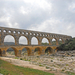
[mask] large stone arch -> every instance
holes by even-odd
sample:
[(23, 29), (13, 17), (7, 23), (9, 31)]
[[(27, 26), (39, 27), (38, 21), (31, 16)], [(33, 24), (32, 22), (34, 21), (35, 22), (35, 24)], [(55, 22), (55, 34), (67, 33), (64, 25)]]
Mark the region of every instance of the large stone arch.
[[(34, 36), (32, 37), (31, 38), (31, 43), (32, 41), (32, 39), (35, 38), (36, 39), (38, 44), (37, 45), (39, 44), (39, 40), (38, 37)], [(32, 43), (30, 44), (32, 45)]]
[(58, 43), (58, 39), (54, 37), (53, 36), (52, 40), (55, 39), (56, 43), (55, 45), (60, 45)]
[(28, 56), (30, 56), (32, 52), (30, 48), (28, 47), (23, 47), (22, 50), (25, 48), (27, 50)]
[(40, 55), (42, 54), (42, 48), (40, 47), (35, 47), (34, 53), (35, 52), (39, 53), (37, 54)]
[(19, 42), (21, 37), (25, 37), (27, 41), (27, 44), (25, 45), (28, 45), (29, 38), (28, 40), (27, 36), (21, 35), (23, 36), (19, 36), (19, 40), (18, 38)]
[(3, 44), (4, 46), (4, 41), (7, 36), (10, 36), (14, 38), (15, 43), (16, 43), (16, 39), (14, 35), (10, 34), (6, 35), (4, 35), (3, 40)]
[(15, 54), (15, 56), (18, 56), (18, 52), (17, 48), (13, 47), (11, 47), (7, 48), (6, 52), (8, 49), (11, 48), (14, 50)]
[(45, 39), (48, 41), (49, 45), (51, 45), (50, 39), (46, 37), (43, 37), (41, 41), (42, 44), (42, 40)]
[(52, 54), (53, 53), (53, 49), (51, 47), (48, 47), (45, 49), (45, 53)]
[(59, 38), (59, 44), (61, 39), (61, 44), (65, 43), (63, 42), (65, 41), (61, 38)]

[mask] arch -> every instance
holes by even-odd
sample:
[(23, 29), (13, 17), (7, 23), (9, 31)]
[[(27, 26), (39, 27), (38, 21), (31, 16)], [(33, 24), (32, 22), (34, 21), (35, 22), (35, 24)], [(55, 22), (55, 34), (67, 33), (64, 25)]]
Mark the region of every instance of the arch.
[(9, 56), (15, 55), (15, 51), (11, 48), (9, 48), (8, 50), (7, 48), (6, 55)]
[(28, 55), (27, 49), (25, 48), (23, 48), (21, 54), (23, 56)]
[(28, 44), (28, 40), (27, 37), (23, 36), (20, 36), (19, 39), (19, 44), (23, 45), (27, 45)]
[(45, 53), (50, 54), (52, 54), (53, 53), (53, 49), (51, 47), (47, 47), (45, 51)]
[(57, 45), (57, 39), (56, 38), (52, 38), (52, 45)]
[(50, 43), (48, 38), (43, 38), (41, 43), (43, 44), (41, 45), (49, 45)]
[(63, 44), (63, 39), (59, 39), (59, 45)]
[[(4, 38), (4, 45), (15, 45), (15, 37), (12, 35), (6, 35)], [(5, 44), (5, 42), (6, 42), (6, 43)]]
[(14, 51), (14, 55), (17, 56), (17, 49), (13, 47), (9, 47), (6, 51), (7, 53), (8, 49), (10, 51)]
[(26, 50), (28, 57), (31, 53), (31, 51), (29, 47), (24, 47), (23, 49), (22, 47), (22, 52), (25, 48), (25, 52)]
[(31, 40), (31, 45), (38, 45), (38, 38), (36, 37), (32, 37)]
[(41, 48), (40, 47), (36, 47), (34, 51), (34, 55), (41, 55)]

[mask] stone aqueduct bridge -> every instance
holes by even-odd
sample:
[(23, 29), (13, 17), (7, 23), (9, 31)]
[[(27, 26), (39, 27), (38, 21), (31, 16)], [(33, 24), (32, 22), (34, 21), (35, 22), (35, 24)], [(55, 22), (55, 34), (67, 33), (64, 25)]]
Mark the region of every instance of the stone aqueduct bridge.
[[(62, 41), (63, 44), (67, 38), (68, 40), (72, 38), (71, 36), (56, 34), (52, 33), (48, 33), (35, 31), (26, 30), (20, 29), (8, 28), (4, 27), (0, 27), (0, 56), (6, 56), (6, 53), (7, 49), (11, 48), (14, 49), (16, 57), (17, 56), (21, 56), (22, 49), (25, 48), (26, 48), (29, 56), (32, 55), (34, 55), (34, 51), (36, 47), (38, 51), (39, 56), (40, 55), (44, 54), (47, 47), (51, 47), (52, 49), (56, 49), (56, 48), (59, 44), (59, 39), (63, 40)], [(13, 46), (5, 46), (4, 43), (4, 38), (8, 35), (10, 35), (14, 37), (15, 41), (15, 45)], [(29, 45), (19, 45), (19, 39), (21, 36), (25, 36), (27, 38), (28, 44)], [(31, 45), (31, 39), (34, 37), (36, 37), (38, 41), (38, 45)], [(44, 38), (48, 39), (49, 45), (47, 45), (43, 46), (41, 43), (43, 38)], [(52, 40), (53, 38), (56, 39), (56, 46), (52, 46)]]

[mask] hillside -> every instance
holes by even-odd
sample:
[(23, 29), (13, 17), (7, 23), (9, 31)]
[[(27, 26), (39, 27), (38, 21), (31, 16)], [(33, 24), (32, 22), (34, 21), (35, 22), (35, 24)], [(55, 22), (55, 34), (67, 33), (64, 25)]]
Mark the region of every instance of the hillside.
[(4, 42), (4, 45), (15, 45), (15, 43), (13, 42)]
[(28, 68), (21, 67), (13, 65), (7, 62), (0, 59), (0, 74), (7, 75), (55, 75), (50, 73), (49, 73), (42, 71)]
[(58, 50), (63, 50), (64, 51), (71, 50), (75, 50), (75, 38), (71, 38), (73, 39), (68, 40), (67, 39), (65, 43), (60, 45), (58, 48)]
[[(15, 43), (13, 42), (4, 42), (4, 45), (15, 45)], [(20, 44), (18, 45), (22, 45), (24, 44)]]

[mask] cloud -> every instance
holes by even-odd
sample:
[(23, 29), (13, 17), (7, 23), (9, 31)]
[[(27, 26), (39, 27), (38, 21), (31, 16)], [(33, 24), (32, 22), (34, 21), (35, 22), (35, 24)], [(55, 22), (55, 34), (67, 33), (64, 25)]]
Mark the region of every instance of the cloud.
[(70, 35), (74, 37), (75, 36), (74, 32), (75, 34), (75, 0), (9, 0), (5, 1), (7, 0), (4, 0), (0, 1), (0, 26), (11, 27), (24, 29), (35, 30), (44, 32), (45, 30), (45, 32), (54, 33), (61, 34)]

